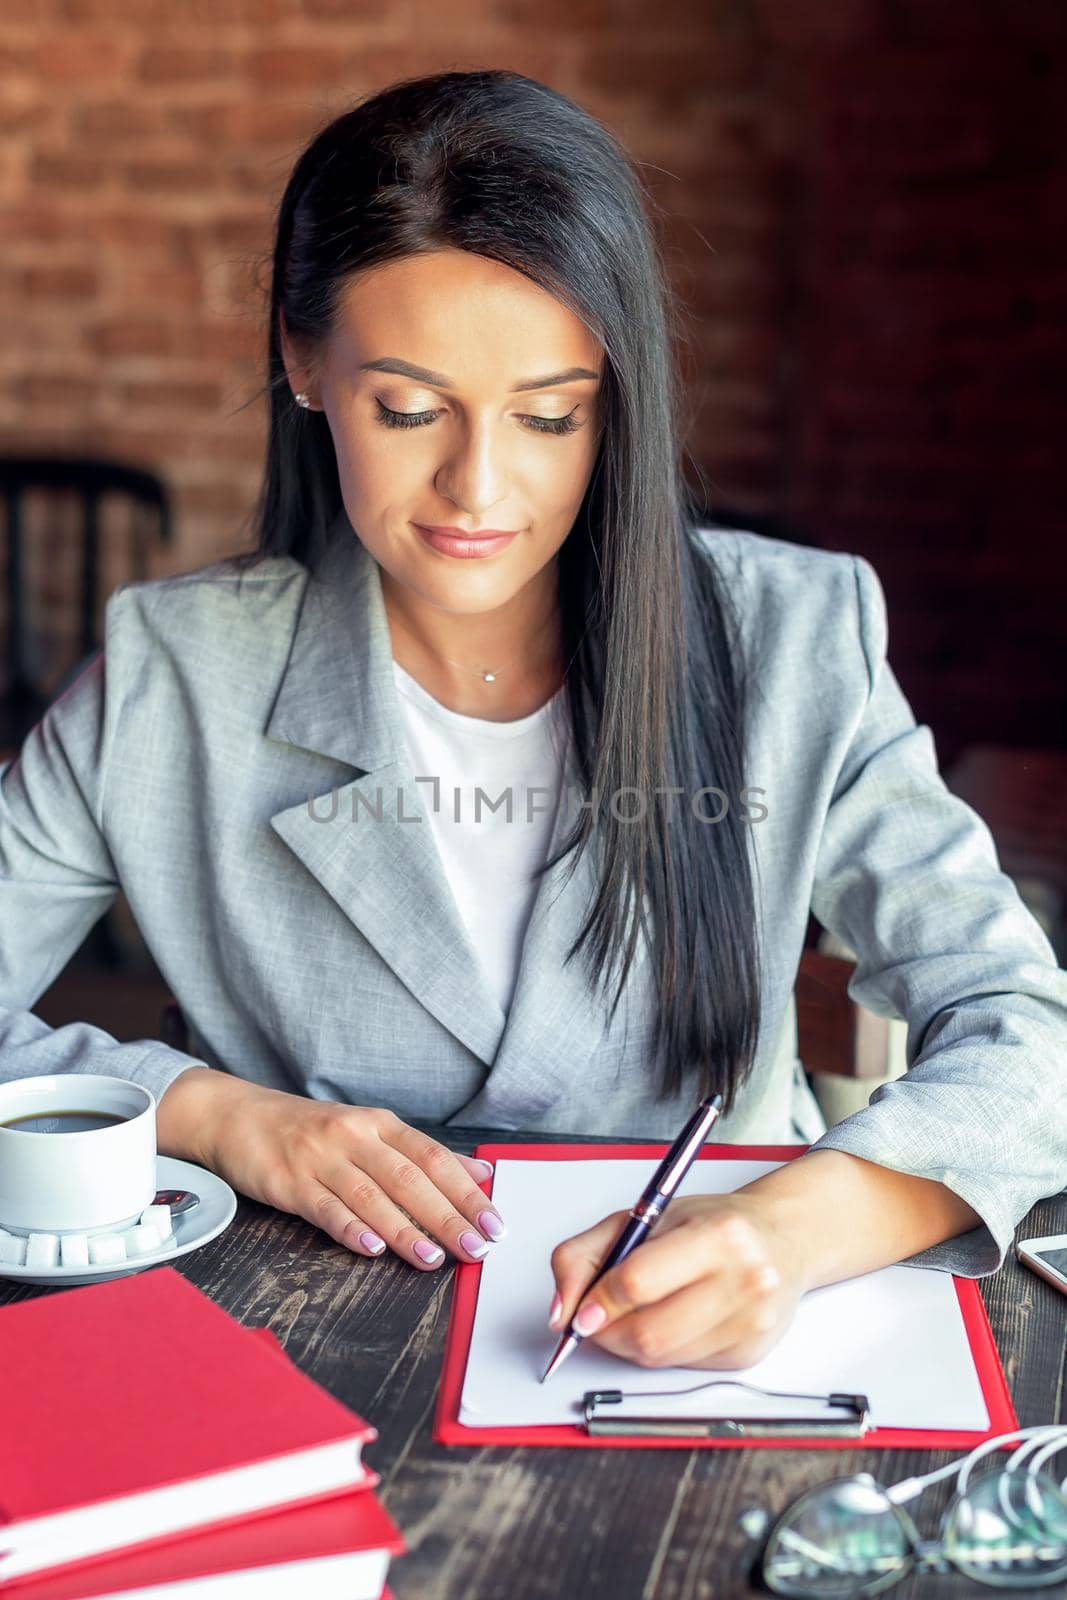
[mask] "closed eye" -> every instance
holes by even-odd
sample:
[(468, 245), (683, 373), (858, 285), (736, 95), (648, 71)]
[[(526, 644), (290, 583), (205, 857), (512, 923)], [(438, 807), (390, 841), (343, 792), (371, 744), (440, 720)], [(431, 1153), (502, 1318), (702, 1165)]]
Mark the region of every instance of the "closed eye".
[[(387, 407), (375, 396), (378, 410), (376, 420), (385, 426), (392, 428), (409, 428), (430, 425), (440, 413), (434, 410), (412, 413), (397, 412)], [(560, 418), (544, 418), (523, 414), (519, 419), (533, 431), (560, 436), (572, 433), (583, 425), (573, 418), (578, 408), (576, 405), (571, 412)]]

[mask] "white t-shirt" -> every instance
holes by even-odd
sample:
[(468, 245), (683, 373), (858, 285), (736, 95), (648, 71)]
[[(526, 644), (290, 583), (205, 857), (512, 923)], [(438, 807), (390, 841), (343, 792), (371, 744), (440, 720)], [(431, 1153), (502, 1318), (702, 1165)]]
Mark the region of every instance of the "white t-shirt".
[(464, 715), (444, 706), (394, 660), (394, 676), (414, 775), (424, 780), (419, 786), (448, 883), (491, 988), (506, 1016), (512, 999), (524, 935), (540, 880), (532, 873), (546, 861), (564, 781), (566, 706), (563, 687), (537, 711), (513, 721), (501, 722)]

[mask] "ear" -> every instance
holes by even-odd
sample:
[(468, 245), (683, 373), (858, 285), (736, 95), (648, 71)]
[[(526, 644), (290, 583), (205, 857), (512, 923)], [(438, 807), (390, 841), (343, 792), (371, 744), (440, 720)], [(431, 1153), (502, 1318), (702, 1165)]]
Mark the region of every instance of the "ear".
[(303, 393), (308, 395), (310, 403), (308, 409), (322, 410), (317, 395), (316, 376), (310, 341), (305, 337), (291, 334), (285, 322), (284, 313), (279, 310), (279, 341), (286, 372), (293, 395)]

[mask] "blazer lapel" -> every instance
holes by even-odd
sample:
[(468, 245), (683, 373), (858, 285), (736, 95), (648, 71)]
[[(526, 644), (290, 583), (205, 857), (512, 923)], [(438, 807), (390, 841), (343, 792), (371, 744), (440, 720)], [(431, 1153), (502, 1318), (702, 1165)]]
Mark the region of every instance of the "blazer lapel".
[(332, 758), (360, 771), (358, 777), (339, 783), (331, 776), (310, 782), (306, 799), (271, 816), (269, 823), (423, 1006), (484, 1062), (492, 1062), (504, 1024), (503, 1012), (490, 992), (441, 865), (420, 789), (408, 768), (392, 671), (392, 651), (377, 565), (343, 516), (333, 532), (326, 556), (307, 583), (286, 669), (264, 731), (267, 736)]
[[(594, 1049), (606, 1018), (606, 1007), (592, 995), (585, 978), (583, 951), (566, 967), (563, 960), (580, 927), (595, 886), (588, 854), (568, 880), (572, 857), (541, 877), (525, 937), (514, 996), (507, 1019), (491, 991), (441, 865), (422, 791), (408, 762), (394, 680), (391, 643), (377, 565), (342, 514), (332, 534), (324, 560), (308, 579), (284, 675), (263, 732), (268, 736), (356, 768), (360, 775), (339, 785), (328, 777), (310, 783), (307, 798), (269, 818), (272, 827), (424, 1007), (491, 1070), (483, 1087), (450, 1121), (518, 1126), (558, 1099)], [(552, 845), (554, 851), (577, 812), (572, 765), (556, 816)]]

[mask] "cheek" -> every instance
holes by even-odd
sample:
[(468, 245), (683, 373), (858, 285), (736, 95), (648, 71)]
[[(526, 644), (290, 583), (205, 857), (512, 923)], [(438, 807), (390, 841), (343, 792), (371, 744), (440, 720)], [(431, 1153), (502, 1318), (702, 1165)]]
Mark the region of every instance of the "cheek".
[(583, 448), (573, 444), (555, 444), (550, 441), (524, 453), (520, 481), (545, 512), (572, 516), (580, 505), (594, 468), (596, 457), (596, 448)]
[(395, 440), (385, 430), (372, 423), (359, 427), (330, 425), (342, 487), (354, 497), (370, 503), (381, 499), (383, 495), (392, 498), (407, 482), (422, 481), (425, 474), (424, 453), (417, 450), (398, 448)]

